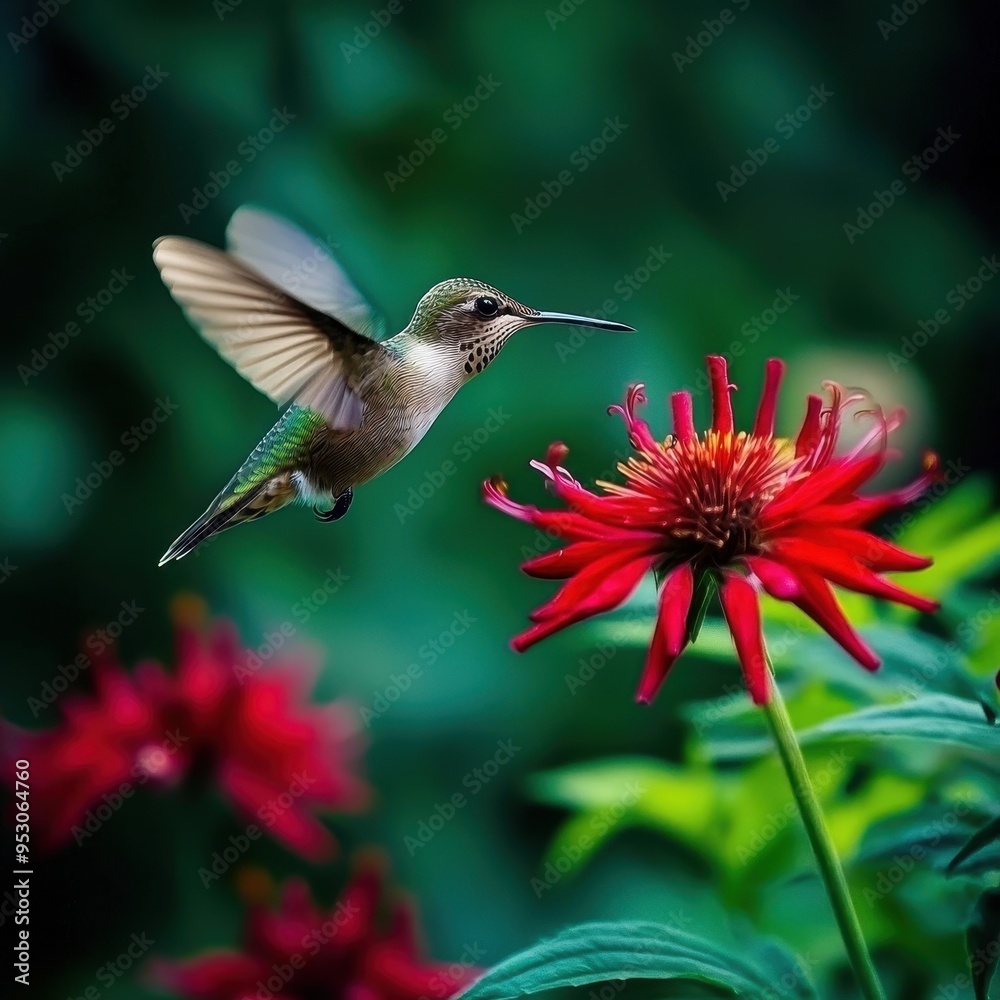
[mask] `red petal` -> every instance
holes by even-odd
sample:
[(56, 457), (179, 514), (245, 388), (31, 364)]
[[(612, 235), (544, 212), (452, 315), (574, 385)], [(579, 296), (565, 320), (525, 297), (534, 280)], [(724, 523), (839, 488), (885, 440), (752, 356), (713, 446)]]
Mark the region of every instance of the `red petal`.
[[(589, 595), (579, 597), (576, 603), (557, 614), (551, 614), (512, 640), (511, 645), (515, 651), (522, 652), (546, 637), (572, 624), (616, 607), (629, 598), (652, 563), (652, 558), (633, 560), (609, 575), (605, 572)], [(578, 578), (574, 578), (560, 593), (564, 592)]]
[[(820, 544), (836, 548), (846, 553), (850, 553), (858, 560), (873, 569), (885, 572), (915, 571), (927, 568), (933, 564), (933, 559), (911, 553), (875, 535), (863, 530), (824, 526), (816, 528), (816, 537), (812, 539)], [(822, 520), (817, 516), (817, 523)]]
[(661, 535), (635, 532), (636, 543), (624, 542), (617, 538), (601, 540), (575, 542), (559, 551), (534, 557), (522, 565), (522, 571), (531, 577), (550, 579), (564, 579), (583, 570), (587, 566), (598, 559), (621, 552), (625, 545), (636, 557), (663, 548), (663, 539)]
[(495, 476), (483, 484), (483, 498), (489, 504), (502, 512), (531, 524), (551, 534), (569, 541), (604, 538), (609, 532), (606, 526), (572, 511), (543, 511), (533, 506), (520, 504), (507, 497), (507, 485), (501, 477)]
[(490, 505), (508, 515), (530, 523), (533, 519), (534, 508), (516, 502), (510, 499), (508, 495), (506, 482), (501, 476), (494, 476), (484, 482), (482, 487), (483, 499)]
[(785, 363), (776, 357), (768, 360), (765, 371), (765, 382), (753, 430), (754, 435), (770, 437), (774, 432), (777, 402), (780, 385), (785, 369)]
[(687, 620), (690, 610), (694, 586), (694, 575), (689, 563), (683, 563), (666, 577), (661, 589), (657, 620), (636, 696), (638, 702), (648, 703), (652, 701), (687, 641)]
[(807, 410), (802, 425), (796, 440), (795, 453), (797, 457), (808, 455), (815, 447), (819, 439), (820, 425), (820, 417), (823, 401), (818, 395), (810, 394), (807, 398)]
[(810, 473), (788, 487), (762, 512), (761, 525), (763, 531), (773, 530), (798, 517), (812, 513), (818, 505), (828, 502), (833, 496), (842, 495), (846, 501), (853, 492), (876, 473), (884, 462), (884, 455), (879, 453), (858, 459), (842, 459)]
[(821, 577), (805, 569), (797, 569), (796, 574), (799, 580), (801, 593), (794, 603), (809, 616), (863, 666), (870, 670), (877, 670), (881, 663), (879, 658), (874, 652), (860, 637), (850, 624), (843, 612), (830, 585)]
[(685, 443), (693, 442), (697, 436), (694, 424), (692, 398), (690, 392), (676, 392), (671, 395), (671, 401), (674, 435), (680, 442)]
[(720, 600), (743, 671), (745, 682), (755, 704), (766, 704), (770, 699), (770, 687), (769, 670), (764, 649), (758, 594), (746, 578), (734, 572), (724, 572), (720, 591)]
[(420, 956), (420, 934), (415, 905), (410, 899), (400, 898), (394, 903), (390, 918), (387, 940), (404, 954), (416, 961)]
[(925, 471), (911, 483), (892, 491), (877, 495), (855, 499), (845, 503), (816, 512), (817, 520), (834, 520), (838, 523), (851, 524), (861, 527), (869, 523), (873, 520), (908, 504), (920, 497), (930, 485), (937, 481), (939, 474), (939, 465), (937, 456), (932, 453), (927, 453), (924, 458)]
[[(227, 761), (220, 769), (219, 782), (239, 808), (249, 817), (258, 817), (265, 812), (271, 819), (262, 823), (270, 834), (304, 857), (316, 862), (328, 860), (335, 854), (336, 842), (325, 826), (307, 812), (308, 802), (306, 797), (283, 810), (278, 803), (280, 796), (290, 796), (288, 787), (276, 786), (256, 773)], [(288, 776), (289, 784), (294, 779)]]
[(625, 420), (630, 443), (636, 450), (649, 452), (655, 450), (657, 446), (647, 423), (636, 415), (635, 411), (637, 406), (645, 403), (644, 384), (635, 382), (628, 387), (624, 406), (616, 405), (608, 407), (608, 412), (622, 415)]
[(530, 618), (537, 622), (553, 617), (557, 617), (600, 594), (604, 588), (612, 586), (618, 574), (624, 569), (637, 563), (642, 566), (643, 573), (650, 562), (650, 557), (637, 557), (630, 551), (619, 548), (585, 566), (580, 572), (575, 575), (558, 591), (554, 597), (531, 613)]
[(256, 992), (256, 981), (270, 971), (262, 960), (233, 951), (216, 951), (192, 960), (180, 962), (159, 959), (154, 961), (150, 971), (153, 980), (170, 991), (187, 997), (214, 1000), (223, 997), (242, 997)]
[(768, 548), (783, 561), (789, 561), (800, 566), (805, 566), (836, 584), (872, 596), (894, 601), (926, 613), (931, 613), (939, 609), (938, 602), (914, 594), (882, 578), (860, 563), (851, 552), (833, 548), (801, 537), (771, 543)]
[(722, 433), (731, 433), (734, 426), (726, 359), (718, 355), (710, 355), (707, 359), (707, 364), (711, 385), (713, 409), (713, 430)]
[(794, 599), (798, 596), (800, 591), (798, 581), (794, 574), (784, 566), (777, 562), (761, 556), (747, 556), (743, 561), (759, 580), (768, 594), (776, 599), (789, 601)]

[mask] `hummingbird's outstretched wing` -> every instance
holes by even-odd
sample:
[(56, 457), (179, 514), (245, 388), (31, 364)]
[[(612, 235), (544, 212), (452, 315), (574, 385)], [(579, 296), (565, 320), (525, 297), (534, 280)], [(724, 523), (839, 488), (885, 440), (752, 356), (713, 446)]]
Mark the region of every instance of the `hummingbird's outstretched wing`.
[(291, 401), (320, 413), (333, 428), (352, 429), (360, 425), (365, 407), (351, 385), (364, 357), (387, 349), (342, 321), (316, 308), (287, 291), (233, 255), (187, 237), (166, 236), (154, 242), (153, 257), (170, 292), (205, 339), (250, 382), (279, 405)]
[(356, 287), (333, 255), (329, 239), (321, 241), (279, 216), (253, 205), (243, 205), (235, 211), (228, 225), (226, 235), (229, 252), (269, 279), (273, 283), (306, 304), (338, 320), (358, 333), (377, 340), (382, 338), (386, 331), (384, 320)]

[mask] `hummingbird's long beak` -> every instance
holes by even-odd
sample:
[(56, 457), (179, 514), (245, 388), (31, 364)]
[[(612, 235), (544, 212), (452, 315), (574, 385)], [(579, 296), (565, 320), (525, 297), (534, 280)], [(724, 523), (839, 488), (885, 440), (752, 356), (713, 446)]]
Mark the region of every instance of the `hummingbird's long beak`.
[(539, 312), (523, 317), (531, 324), (556, 323), (590, 327), (603, 330), (619, 332), (635, 332), (634, 328), (624, 324), (607, 320), (557, 312)]

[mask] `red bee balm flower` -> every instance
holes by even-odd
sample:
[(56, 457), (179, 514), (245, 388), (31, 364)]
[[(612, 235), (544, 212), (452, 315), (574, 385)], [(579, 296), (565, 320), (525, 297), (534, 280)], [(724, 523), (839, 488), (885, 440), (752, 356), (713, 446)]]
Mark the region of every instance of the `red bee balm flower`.
[(528, 560), (522, 570), (535, 577), (569, 580), (554, 598), (531, 615), (534, 625), (511, 642), (520, 652), (564, 627), (623, 604), (651, 568), (661, 581), (658, 616), (636, 698), (650, 703), (692, 635), (711, 582), (715, 584), (752, 699), (760, 705), (770, 699), (770, 683), (761, 627), (759, 592), (793, 603), (812, 618), (864, 667), (874, 671), (881, 662), (844, 616), (830, 584), (933, 612), (938, 604), (900, 588), (881, 574), (926, 568), (932, 561), (904, 551), (866, 530), (873, 520), (919, 497), (936, 476), (937, 459), (928, 454), (923, 474), (908, 487), (864, 498), (856, 492), (880, 470), (887, 456), (887, 435), (902, 422), (902, 411), (885, 416), (876, 408), (866, 412), (873, 424), (861, 441), (844, 454), (836, 454), (843, 413), (866, 396), (826, 382), (830, 401), (808, 395), (804, 421), (795, 441), (774, 437), (774, 422), (784, 363), (774, 358), (767, 363), (764, 388), (752, 431), (735, 432), (725, 358), (707, 358), (713, 405), (712, 428), (699, 437), (694, 427), (691, 393), (678, 391), (670, 397), (675, 432), (660, 443), (634, 411), (645, 399), (641, 383), (630, 386), (624, 405), (609, 408), (624, 417), (634, 455), (618, 466), (625, 484), (599, 483), (602, 494), (586, 491), (561, 464), (568, 452), (564, 444), (551, 445), (545, 462), (532, 462), (569, 510), (544, 511), (509, 500), (504, 482), (496, 477), (483, 486), (486, 502), (567, 542), (566, 548)]
[(41, 845), (52, 848), (71, 836), (81, 845), (141, 786), (164, 787), (191, 775), (210, 776), (242, 814), (304, 856), (319, 860), (332, 854), (334, 839), (312, 812), (320, 808), (354, 812), (368, 802), (368, 788), (352, 769), (363, 748), (353, 711), (343, 703), (314, 706), (307, 701), (311, 671), (307, 658), (293, 653), (264, 668), (255, 653), (242, 647), (232, 625), (218, 621), (209, 633), (203, 626), (203, 606), (195, 598), (177, 601), (177, 670), (168, 673), (156, 662), (143, 662), (130, 674), (108, 652), (93, 664), (94, 694), (65, 693), (61, 726), (31, 733), (3, 725), (5, 754), (30, 759), (41, 811), (32, 813)]
[(253, 904), (247, 914), (243, 948), (239, 951), (218, 951), (180, 963), (161, 961), (155, 968), (153, 977), (174, 994), (194, 1000), (247, 1000), (264, 996), (287, 998), (330, 998), (334, 1000), (421, 1000), (430, 996), (445, 1000), (469, 984), (482, 972), (465, 961), (449, 965), (426, 962), (421, 954), (413, 907), (407, 900), (398, 898), (389, 904), (385, 922), (379, 920), (384, 878), (381, 861), (371, 858), (364, 860), (332, 909), (322, 912), (310, 898), (308, 886), (296, 878), (285, 883), (279, 907), (275, 911)]

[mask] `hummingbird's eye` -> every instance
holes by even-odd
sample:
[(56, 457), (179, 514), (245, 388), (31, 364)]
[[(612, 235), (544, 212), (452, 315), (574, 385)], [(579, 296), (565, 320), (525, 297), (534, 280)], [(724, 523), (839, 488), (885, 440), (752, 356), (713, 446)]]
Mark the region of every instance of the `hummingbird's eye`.
[(481, 296), (476, 299), (474, 305), (476, 311), (481, 317), (490, 318), (496, 316), (499, 310), (499, 304), (495, 298), (490, 296)]

